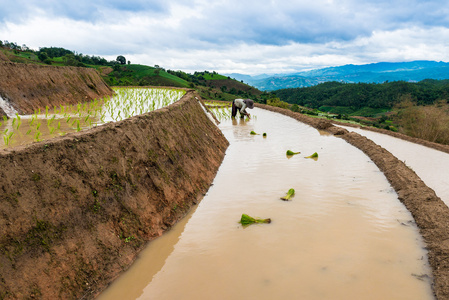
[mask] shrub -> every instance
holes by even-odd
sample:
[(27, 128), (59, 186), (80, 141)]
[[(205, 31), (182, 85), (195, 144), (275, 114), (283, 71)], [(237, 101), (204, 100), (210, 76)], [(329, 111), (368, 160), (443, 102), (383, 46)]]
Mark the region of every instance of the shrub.
[[(410, 136), (419, 138), (433, 142), (444, 144), (449, 144), (449, 106), (444, 100), (433, 105), (427, 106), (419, 106), (409, 100), (405, 100), (398, 105), (399, 111), (398, 115), (396, 117), (396, 121), (400, 126), (400, 131)], [(398, 129), (392, 127), (390, 126), (390, 130)]]
[(267, 105), (283, 108), (288, 109), (290, 106), (290, 104), (286, 102), (282, 101), (278, 98), (272, 98), (267, 100)]
[(290, 108), (290, 110), (294, 112), (298, 112), (299, 110), (299, 106), (297, 104), (293, 104)]

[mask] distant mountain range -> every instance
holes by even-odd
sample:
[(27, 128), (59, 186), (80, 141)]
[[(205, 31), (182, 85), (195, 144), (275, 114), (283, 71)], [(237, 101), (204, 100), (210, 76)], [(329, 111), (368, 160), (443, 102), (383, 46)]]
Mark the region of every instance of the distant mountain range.
[(411, 62), (399, 62), (395, 63), (385, 62), (361, 65), (348, 65), (318, 69), (290, 74), (262, 75), (254, 76), (232, 73), (234, 74), (225, 74), (228, 76), (244, 82), (257, 88), (263, 91), (270, 91), (279, 89), (303, 87), (311, 86), (328, 81), (335, 81), (351, 83), (357, 83), (361, 82), (368, 83), (382, 83), (388, 81), (402, 81), (415, 82), (427, 79), (449, 79), (449, 63), (432, 61), (413, 61)]

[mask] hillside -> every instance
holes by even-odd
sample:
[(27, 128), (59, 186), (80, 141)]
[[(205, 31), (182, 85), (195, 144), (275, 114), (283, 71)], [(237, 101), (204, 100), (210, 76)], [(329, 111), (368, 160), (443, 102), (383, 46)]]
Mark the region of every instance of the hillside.
[(343, 107), (353, 111), (364, 107), (377, 108), (386, 108), (390, 109), (399, 103), (406, 97), (420, 105), (431, 105), (440, 100), (447, 99), (449, 95), (449, 80), (425, 80), (415, 83), (400, 81), (396, 81), (379, 84), (357, 83), (326, 82), (311, 87), (295, 88), (277, 90), (275, 93), (282, 101), (312, 108), (318, 108), (322, 106)]
[(204, 71), (191, 74), (180, 71), (167, 70), (157, 65), (153, 67), (139, 64), (133, 64), (120, 54), (115, 61), (108, 61), (101, 57), (78, 54), (72, 51), (63, 48), (53, 47), (44, 47), (37, 51), (19, 46), (16, 43), (0, 44), (0, 61), (7, 61), (19, 63), (59, 66), (72, 66), (90, 68), (96, 69), (100, 74), (108, 85), (113, 86), (158, 86), (187, 87), (196, 89), (201, 96), (206, 99), (221, 100), (229, 101), (239, 97), (244, 98), (251, 98), (258, 102), (264, 102), (268, 95), (253, 87), (226, 76), (221, 75), (215, 72)]
[[(15, 111), (20, 114), (31, 114), (36, 110), (43, 109), (47, 106), (51, 108), (55, 106), (72, 104), (112, 95), (113, 91), (104, 81), (94, 69), (86, 68), (45, 66), (33, 64), (22, 64), (10, 62), (0, 62), (0, 95), (3, 100), (8, 101), (8, 105), (4, 106), (4, 110), (8, 107), (13, 109), (13, 116)], [(0, 109), (0, 116), (3, 114)]]
[(231, 78), (219, 74), (215, 72), (210, 73), (210, 72), (205, 71), (203, 72), (195, 72), (194, 75), (197, 88), (202, 96), (208, 99), (226, 100), (230, 101), (238, 97), (241, 98), (250, 98), (260, 102), (269, 95), (249, 85)]
[(130, 64), (126, 65), (116, 65), (111, 72), (105, 75), (105, 79), (108, 84), (112, 86), (164, 86), (185, 87), (189, 87), (189, 82), (183, 79), (168, 73), (166, 71), (159, 68), (136, 64)]

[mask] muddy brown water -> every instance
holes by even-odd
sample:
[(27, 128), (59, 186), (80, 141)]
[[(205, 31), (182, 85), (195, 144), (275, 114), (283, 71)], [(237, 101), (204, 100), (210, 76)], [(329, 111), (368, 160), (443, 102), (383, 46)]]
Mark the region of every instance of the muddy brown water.
[[(433, 299), (430, 276), (431, 272), (422, 240), (410, 214), (400, 202), (384, 176), (367, 156), (342, 140), (325, 134), (285, 116), (256, 108), (252, 111), (256, 117), (249, 121), (223, 121), (219, 126), (230, 142), (224, 161), (208, 193), (196, 208), (181, 222), (161, 237), (150, 243), (131, 267), (97, 298), (100, 299), (347, 299)], [(272, 223), (253, 225), (243, 228), (238, 222), (242, 213), (257, 217), (272, 219)], [(287, 202), (280, 200), (291, 187), (297, 191), (292, 200)], [(315, 152), (320, 155), (317, 161), (303, 158)], [(288, 149), (302, 152), (290, 158), (285, 154)], [(267, 137), (249, 135), (252, 130), (258, 133), (267, 133)]]
[(383, 147), (399, 159), (405, 162), (426, 184), (428, 186), (434, 190), (435, 192), (448, 207), (449, 205), (449, 154), (427, 147), (407, 141), (395, 138), (391, 136), (367, 130), (345, 126), (341, 126), (349, 131), (353, 131), (367, 137), (377, 144)]

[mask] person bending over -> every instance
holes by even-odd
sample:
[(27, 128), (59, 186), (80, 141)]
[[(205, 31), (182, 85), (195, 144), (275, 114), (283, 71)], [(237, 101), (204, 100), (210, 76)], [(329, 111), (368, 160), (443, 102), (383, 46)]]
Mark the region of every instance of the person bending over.
[(238, 110), (239, 113), (241, 118), (244, 118), (245, 115), (249, 117), (250, 117), (250, 115), (247, 111), (246, 113), (246, 108), (254, 109), (254, 101), (250, 99), (235, 99), (232, 104), (232, 117), (235, 118)]

